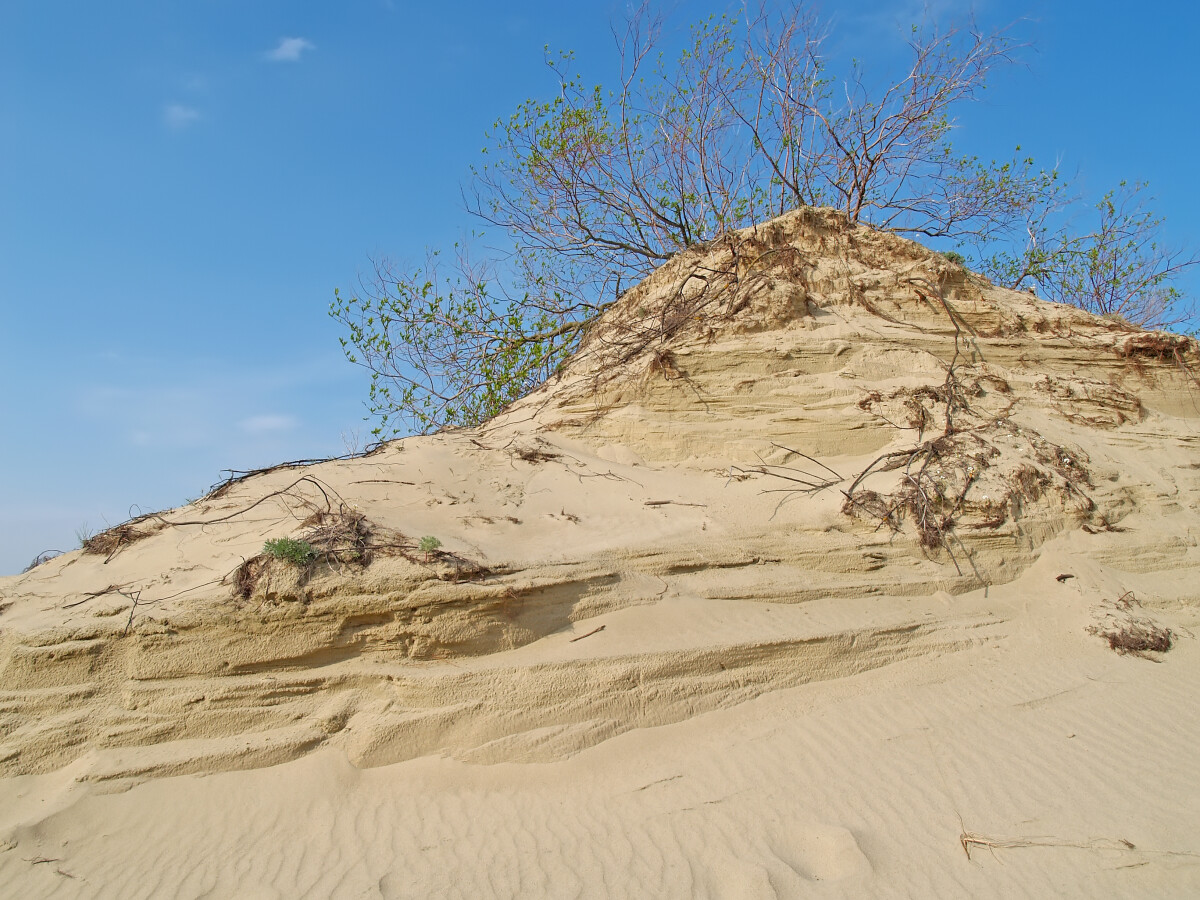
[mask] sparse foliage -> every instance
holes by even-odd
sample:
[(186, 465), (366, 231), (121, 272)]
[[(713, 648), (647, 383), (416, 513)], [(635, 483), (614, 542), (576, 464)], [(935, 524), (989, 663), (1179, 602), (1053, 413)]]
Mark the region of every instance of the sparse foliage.
[(1038, 219), (1027, 224), (1028, 241), (1022, 252), (1002, 252), (983, 262), (982, 270), (997, 282), (1016, 289), (1032, 283), (1044, 299), (1072, 304), (1095, 314), (1113, 318), (1141, 328), (1164, 329), (1186, 322), (1194, 312), (1172, 280), (1200, 262), (1200, 256), (1164, 246), (1161, 234), (1163, 218), (1146, 209), (1146, 183), (1121, 183), (1117, 189), (1109, 192), (1095, 205), (1094, 229), (1085, 233), (1074, 233), (1066, 221), (1050, 225), (1058, 206), (1053, 205), (1040, 209)]
[(348, 360), (372, 371), (367, 407), (380, 419), (372, 434), (385, 438), (398, 429), (401, 420), (423, 432), (484, 421), (546, 378), (565, 359), (583, 331), (586, 320), (598, 310), (581, 300), (567, 301), (551, 285), (552, 274), (525, 273), (529, 288), (519, 296), (507, 295), (490, 269), (473, 267), (462, 253), (446, 275), (437, 254), (431, 254), (424, 268), (409, 275), (380, 263), (374, 283), (348, 299), (336, 292), (331, 314), (345, 325), (350, 334), (340, 339)]

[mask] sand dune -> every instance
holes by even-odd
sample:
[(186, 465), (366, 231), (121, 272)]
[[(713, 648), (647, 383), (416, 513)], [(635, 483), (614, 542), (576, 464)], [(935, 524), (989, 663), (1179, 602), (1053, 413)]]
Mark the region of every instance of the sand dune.
[[(1200, 893), (1200, 785), (1194, 775), (1200, 610), (1200, 352), (1192, 340), (1142, 331), (991, 286), (921, 246), (808, 209), (675, 258), (607, 312), (565, 371), (483, 427), (397, 441), (359, 458), (280, 467), (229, 482), (191, 505), (134, 521), (0, 586), (0, 882), (13, 897), (430, 897), (1187, 896)], [(261, 555), (266, 539), (305, 538), (320, 554), (305, 567)], [(1108, 638), (1169, 633), (1170, 652), (1114, 653)]]

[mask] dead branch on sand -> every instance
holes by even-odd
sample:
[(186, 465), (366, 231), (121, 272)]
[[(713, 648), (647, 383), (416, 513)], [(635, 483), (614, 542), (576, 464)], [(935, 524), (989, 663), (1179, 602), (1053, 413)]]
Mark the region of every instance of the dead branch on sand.
[(1084, 841), (1072, 841), (1046, 837), (1020, 838), (993, 838), (965, 831), (960, 834), (960, 842), (968, 859), (971, 859), (971, 847), (982, 847), (994, 851), (998, 849), (1015, 849), (1035, 847), (1068, 848), (1154, 855), (1199, 858), (1200, 853), (1186, 851), (1147, 849), (1138, 847), (1126, 839), (1095, 838)]

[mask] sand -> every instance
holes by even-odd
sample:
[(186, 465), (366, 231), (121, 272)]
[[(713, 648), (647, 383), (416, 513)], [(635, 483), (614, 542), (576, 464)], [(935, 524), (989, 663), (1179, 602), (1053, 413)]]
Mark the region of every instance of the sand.
[[(259, 472), (0, 583), (0, 894), (24, 897), (1076, 897), (1185, 896), (1200, 894), (1200, 782), (1195, 773), (1200, 602), (1200, 355), (1195, 344), (993, 287), (919, 246), (807, 210), (674, 259), (609, 311), (566, 371), (483, 427), (397, 441), (359, 458)], [(261, 556), (264, 540), (305, 537), (328, 552), (305, 569)], [(1106, 637), (1140, 629), (1172, 639), (1169, 651), (1115, 652)]]

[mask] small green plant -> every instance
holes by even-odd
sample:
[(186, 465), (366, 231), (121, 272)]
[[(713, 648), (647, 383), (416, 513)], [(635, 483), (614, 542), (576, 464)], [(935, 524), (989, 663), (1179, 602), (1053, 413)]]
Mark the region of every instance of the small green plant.
[(427, 535), (422, 537), (419, 541), (418, 547), (425, 555), (426, 562), (430, 560), (430, 555), (442, 545), (440, 540), (436, 537), (431, 535)]
[(308, 542), (289, 538), (279, 538), (265, 541), (263, 549), (264, 554), (302, 567), (311, 564), (317, 557), (317, 552)]
[(966, 260), (964, 256), (956, 251), (950, 250), (952, 251), (947, 251), (942, 254), (946, 259), (952, 263), (961, 267), (966, 267)]
[(79, 548), (84, 548), (89, 541), (95, 536), (95, 531), (85, 522), (80, 527), (76, 528), (75, 533)]

